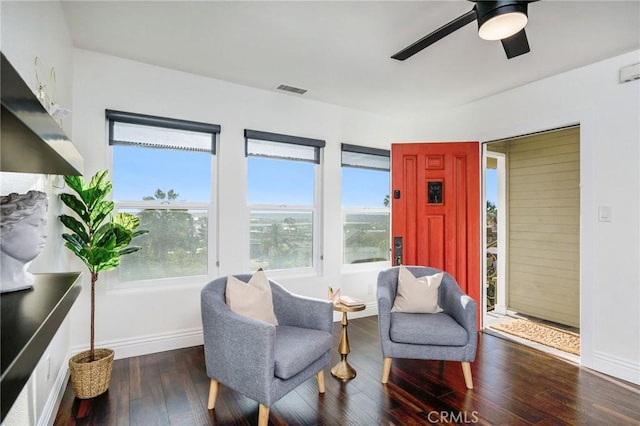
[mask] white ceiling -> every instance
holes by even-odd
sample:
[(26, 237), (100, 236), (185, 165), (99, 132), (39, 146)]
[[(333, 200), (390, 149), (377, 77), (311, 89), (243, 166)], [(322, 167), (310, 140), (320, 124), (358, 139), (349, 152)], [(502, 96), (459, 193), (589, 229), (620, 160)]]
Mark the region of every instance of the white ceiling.
[(74, 45), (81, 48), (272, 91), (281, 83), (308, 89), (305, 95), (286, 94), (384, 114), (414, 114), (461, 104), (604, 59), (640, 48), (640, 1), (563, 1), (545, 0), (529, 4), (529, 22), (526, 28), (531, 50), (528, 54), (507, 60), (500, 42), (479, 39), (475, 21), (403, 62), (390, 59), (391, 55), (430, 32), (471, 9), (474, 5), (470, 1), (453, 0), (449, 1), (340, 1), (228, 2), (71, 1), (62, 3)]

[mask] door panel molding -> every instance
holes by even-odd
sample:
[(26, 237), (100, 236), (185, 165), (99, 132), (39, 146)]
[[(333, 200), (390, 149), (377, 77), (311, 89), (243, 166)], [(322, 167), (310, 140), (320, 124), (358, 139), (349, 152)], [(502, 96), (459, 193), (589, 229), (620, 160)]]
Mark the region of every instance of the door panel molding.
[[(476, 142), (451, 142), (447, 143), (414, 143), (392, 144), (392, 191), (400, 191), (400, 199), (392, 199), (392, 237), (403, 237), (404, 248), (402, 258), (404, 264), (431, 266), (447, 271), (456, 279), (464, 291), (481, 304), (481, 245), (480, 164), (480, 144)], [(441, 184), (430, 187), (429, 182), (441, 182)]]

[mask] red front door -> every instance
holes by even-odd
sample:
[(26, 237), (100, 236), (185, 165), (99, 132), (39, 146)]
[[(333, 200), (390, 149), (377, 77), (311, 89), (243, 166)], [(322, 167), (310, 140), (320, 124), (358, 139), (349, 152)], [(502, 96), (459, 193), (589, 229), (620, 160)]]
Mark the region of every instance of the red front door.
[(481, 295), (480, 264), (480, 223), (481, 219), (479, 142), (452, 142), (448, 143), (414, 143), (392, 144), (392, 247), (394, 264), (429, 266), (441, 269), (451, 274), (465, 292), (479, 303)]

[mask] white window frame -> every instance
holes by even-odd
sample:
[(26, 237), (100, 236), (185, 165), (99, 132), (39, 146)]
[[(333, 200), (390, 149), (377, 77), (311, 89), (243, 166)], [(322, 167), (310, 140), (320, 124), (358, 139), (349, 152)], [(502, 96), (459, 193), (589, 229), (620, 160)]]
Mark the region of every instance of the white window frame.
[[(110, 110), (106, 110), (106, 129), (108, 144), (107, 148), (109, 161), (111, 165), (111, 173), (113, 173), (113, 145), (118, 144), (111, 140), (113, 122), (120, 122), (169, 128), (179, 130), (196, 131), (212, 134), (211, 158), (210, 162), (211, 172), (210, 197), (209, 202), (175, 202), (156, 200), (113, 200), (115, 205), (114, 212), (132, 209), (136, 210), (147, 209), (176, 210), (207, 210), (207, 242), (207, 274), (176, 277), (158, 278), (130, 281), (119, 281), (117, 270), (105, 273), (109, 289), (119, 292), (135, 293), (159, 288), (185, 288), (185, 286), (201, 286), (203, 282), (209, 281), (218, 275), (219, 265), (218, 255), (217, 190), (217, 164), (218, 136), (221, 130), (219, 125), (167, 118), (141, 114)], [(156, 149), (171, 148), (161, 146), (149, 147)]]
[[(371, 169), (390, 172), (390, 151), (376, 148), (347, 144), (341, 144), (341, 176), (343, 167)], [(341, 270), (344, 272), (349, 272), (363, 270), (378, 270), (391, 266), (391, 252), (389, 252), (389, 260), (383, 261), (350, 264), (344, 263), (345, 249), (344, 228), (346, 221), (346, 216), (349, 214), (360, 213), (364, 214), (387, 213), (389, 216), (389, 233), (388, 238), (390, 251), (391, 225), (391, 207), (379, 207), (381, 208), (369, 207), (348, 206), (342, 205), (342, 198), (341, 201), (342, 218), (341, 229), (341, 250), (340, 254)], [(349, 164), (345, 164), (343, 153), (345, 152), (372, 156), (385, 157), (389, 158), (389, 167), (385, 169), (377, 166), (373, 167), (368, 167), (364, 164), (357, 165)], [(391, 184), (391, 177), (389, 174), (389, 185)], [(388, 205), (391, 206), (391, 198)], [(391, 195), (389, 186), (389, 196)]]
[[(312, 265), (308, 267), (303, 267), (283, 269), (269, 269), (270, 276), (279, 277), (290, 277), (316, 275), (321, 275), (323, 258), (322, 247), (322, 231), (321, 227), (322, 221), (322, 197), (322, 176), (323, 150), (326, 144), (324, 140), (314, 139), (274, 133), (245, 129), (245, 157), (249, 158), (248, 145), (250, 140), (254, 140), (276, 142), (284, 144), (293, 144), (316, 147), (315, 161), (309, 161), (314, 163), (314, 176), (313, 205), (261, 204), (249, 204), (247, 199), (247, 241), (250, 245), (250, 220), (252, 211), (285, 212), (312, 212), (312, 232), (313, 236), (312, 247)], [(246, 261), (248, 271), (250, 268), (251, 254), (249, 249)], [(278, 157), (265, 157), (269, 158), (280, 158)], [(292, 159), (289, 161), (298, 161)]]

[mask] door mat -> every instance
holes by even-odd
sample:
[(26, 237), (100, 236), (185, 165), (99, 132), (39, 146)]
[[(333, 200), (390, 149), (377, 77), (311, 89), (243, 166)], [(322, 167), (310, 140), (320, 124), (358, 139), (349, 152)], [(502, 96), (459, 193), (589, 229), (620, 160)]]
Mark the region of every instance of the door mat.
[(518, 319), (508, 322), (491, 325), (490, 328), (504, 332), (522, 338), (567, 352), (576, 355), (580, 355), (580, 338), (579, 334), (559, 329), (538, 323), (525, 320)]

